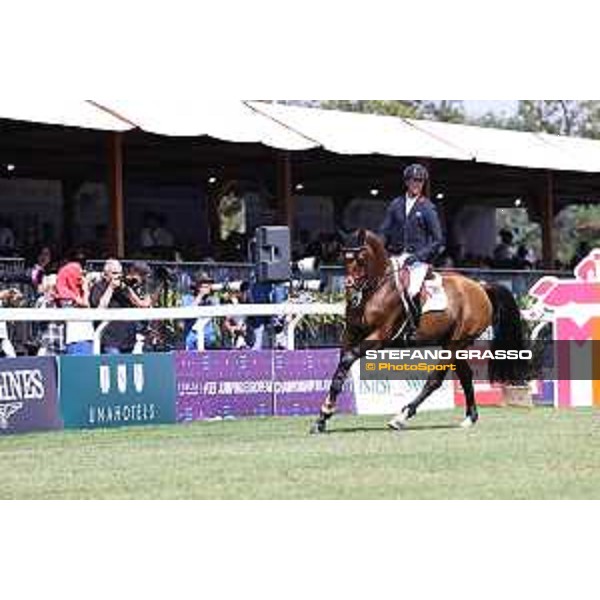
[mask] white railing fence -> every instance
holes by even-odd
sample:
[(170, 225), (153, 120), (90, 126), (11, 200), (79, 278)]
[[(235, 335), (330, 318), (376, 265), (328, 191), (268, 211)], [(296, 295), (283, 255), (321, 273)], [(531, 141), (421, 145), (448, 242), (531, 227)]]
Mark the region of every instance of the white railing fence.
[(294, 349), (296, 327), (306, 315), (345, 315), (345, 304), (307, 303), (309, 304), (283, 303), (274, 305), (268, 304), (228, 304), (212, 306), (198, 306), (171, 308), (154, 308), (146, 309), (130, 308), (122, 309), (100, 308), (85, 309), (69, 308), (60, 309), (42, 308), (12, 308), (0, 309), (0, 318), (6, 322), (91, 322), (102, 323), (95, 329), (94, 350), (96, 354), (100, 353), (101, 335), (109, 322), (134, 322), (180, 320), (196, 320), (195, 328), (198, 333), (198, 350), (204, 350), (204, 337), (201, 333), (212, 318), (223, 317), (255, 317), (286, 316), (286, 336), (288, 349)]
[[(47, 308), (0, 308), (0, 318), (5, 322), (91, 322), (102, 323), (95, 329), (94, 348), (95, 355), (100, 353), (101, 337), (106, 326), (111, 322), (136, 322), (174, 320), (196, 320), (195, 328), (198, 333), (198, 350), (204, 350), (204, 329), (211, 319), (222, 317), (260, 317), (287, 316), (285, 333), (288, 349), (293, 350), (295, 346), (295, 336), (296, 328), (303, 318), (309, 315), (326, 315), (333, 316), (345, 314), (345, 304), (308, 303), (302, 304), (289, 302), (278, 304), (228, 304), (212, 306), (195, 306), (189, 307), (141, 309), (135, 308), (120, 309), (102, 308), (79, 309), (73, 308), (55, 309)], [(542, 330), (550, 321), (550, 315), (534, 309), (522, 311), (523, 318), (530, 321), (539, 321), (532, 333), (532, 339), (537, 339)]]

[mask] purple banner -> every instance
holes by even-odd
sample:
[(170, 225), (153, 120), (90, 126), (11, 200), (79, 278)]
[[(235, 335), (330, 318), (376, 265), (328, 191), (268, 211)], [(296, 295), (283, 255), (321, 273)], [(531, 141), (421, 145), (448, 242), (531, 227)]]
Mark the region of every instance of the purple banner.
[[(317, 414), (328, 392), (332, 376), (338, 363), (339, 349), (288, 351), (209, 351), (201, 353), (182, 352), (176, 354), (177, 406), (177, 421), (181, 422), (231, 417), (313, 415)], [(352, 381), (349, 377), (338, 400), (338, 411), (342, 413), (355, 413), (355, 405)]]
[[(328, 393), (332, 377), (339, 361), (340, 351), (335, 349), (274, 352), (274, 372), (275, 376), (274, 399), (274, 414), (278, 416), (307, 415), (317, 415)], [(342, 392), (338, 398), (338, 413), (355, 413), (355, 406), (352, 379), (349, 374)]]
[(269, 416), (273, 414), (273, 396), (272, 351), (229, 351), (209, 351), (201, 353), (182, 352), (176, 354), (177, 408), (177, 421), (194, 421), (220, 417), (222, 418), (248, 416)]
[(554, 381), (540, 380), (533, 381), (532, 397), (533, 401), (536, 405), (549, 406), (554, 406)]
[(57, 369), (55, 359), (50, 357), (41, 358), (26, 358), (4, 359), (0, 360), (0, 435), (14, 433), (58, 429), (62, 428), (62, 422), (60, 418), (57, 396)]

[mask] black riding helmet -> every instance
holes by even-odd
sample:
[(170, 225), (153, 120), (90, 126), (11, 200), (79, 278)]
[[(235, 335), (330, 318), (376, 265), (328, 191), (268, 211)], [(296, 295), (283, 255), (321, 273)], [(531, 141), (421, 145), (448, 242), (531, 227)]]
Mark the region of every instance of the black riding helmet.
[(412, 179), (418, 179), (427, 182), (429, 177), (427, 169), (423, 166), (419, 164), (412, 164), (405, 168), (404, 173), (404, 181), (406, 182)]

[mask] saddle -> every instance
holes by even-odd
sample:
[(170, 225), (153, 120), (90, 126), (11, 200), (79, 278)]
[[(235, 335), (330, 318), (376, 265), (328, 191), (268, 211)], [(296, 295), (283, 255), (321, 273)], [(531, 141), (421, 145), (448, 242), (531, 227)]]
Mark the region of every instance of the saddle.
[(431, 312), (444, 311), (448, 308), (448, 298), (443, 285), (443, 281), (441, 275), (434, 272), (431, 268), (425, 280), (420, 293), (421, 305), (423, 314)]
[(403, 300), (409, 307), (412, 313), (417, 317), (428, 312), (443, 311), (447, 309), (448, 303), (448, 298), (443, 286), (443, 282), (439, 273), (435, 273), (431, 265), (426, 265), (426, 272), (419, 274), (423, 277), (422, 282), (415, 296), (411, 298), (408, 292), (411, 282), (411, 268), (405, 264), (408, 255), (397, 256), (391, 257), (392, 266), (396, 285), (398, 290), (404, 290), (404, 296)]

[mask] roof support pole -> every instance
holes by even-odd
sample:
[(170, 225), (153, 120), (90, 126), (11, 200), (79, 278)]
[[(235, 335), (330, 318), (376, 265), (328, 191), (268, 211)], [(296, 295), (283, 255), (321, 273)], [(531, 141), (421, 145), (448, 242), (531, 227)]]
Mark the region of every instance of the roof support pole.
[(426, 182), (424, 190), (425, 195), (429, 198), (431, 198), (432, 190), (432, 171), (433, 165), (431, 159), (427, 158), (422, 158), (417, 161), (421, 164), (427, 169), (429, 176)]
[(62, 181), (62, 192), (63, 196), (62, 209), (61, 251), (65, 254), (73, 250), (74, 240), (75, 221), (76, 199), (76, 194), (84, 182), (78, 180), (70, 179)]
[(278, 216), (280, 223), (288, 226), (292, 233), (295, 209), (292, 188), (292, 178), (291, 157), (289, 152), (280, 150), (277, 154), (277, 189), (278, 211)]
[(553, 232), (554, 216), (554, 179), (552, 171), (547, 171), (543, 190), (539, 199), (541, 211), (542, 241), (542, 259), (545, 268), (553, 268), (554, 264), (555, 253)]
[(215, 185), (209, 187), (207, 194), (207, 216), (209, 235), (209, 242), (210, 256), (214, 258), (216, 255), (221, 240), (220, 235), (219, 199), (220, 201), (218, 187)]
[(110, 205), (109, 214), (109, 229), (110, 251), (111, 256), (118, 258), (124, 257), (125, 250), (124, 231), (124, 203), (123, 180), (123, 165), (122, 132), (111, 132), (109, 135), (109, 171), (108, 175), (109, 185), (109, 201)]

